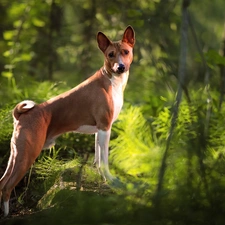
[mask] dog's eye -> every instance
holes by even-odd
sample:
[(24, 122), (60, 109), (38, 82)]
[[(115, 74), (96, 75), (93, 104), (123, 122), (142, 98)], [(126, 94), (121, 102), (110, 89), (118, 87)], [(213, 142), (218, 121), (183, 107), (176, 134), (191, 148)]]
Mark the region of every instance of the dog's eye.
[(110, 52), (108, 55), (109, 57), (110, 58), (114, 57), (114, 52)]
[(130, 54), (129, 53), (129, 51), (125, 49), (124, 51), (123, 49), (123, 53), (126, 55)]

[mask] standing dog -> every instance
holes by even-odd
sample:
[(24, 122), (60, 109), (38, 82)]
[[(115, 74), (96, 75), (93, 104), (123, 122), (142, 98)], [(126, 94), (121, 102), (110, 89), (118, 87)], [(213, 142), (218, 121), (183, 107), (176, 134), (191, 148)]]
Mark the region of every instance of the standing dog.
[(108, 149), (112, 124), (118, 116), (123, 104), (123, 94), (128, 78), (130, 65), (133, 59), (133, 49), (135, 42), (135, 35), (132, 27), (128, 26), (124, 32), (122, 40), (117, 42), (111, 42), (101, 31), (97, 35), (97, 41), (100, 49), (104, 55), (104, 66), (92, 76), (76, 87), (49, 100), (40, 104), (36, 104), (32, 101), (27, 100), (20, 103), (13, 109), (14, 129), (11, 140), (11, 153), (6, 170), (0, 181), (0, 192), (3, 198), (4, 204), (4, 215), (7, 216), (9, 212), (9, 201), (12, 190), (22, 178), (38, 156), (42, 149), (53, 146), (56, 138), (63, 133), (72, 131), (89, 134), (95, 133), (95, 161), (101, 173), (105, 180), (113, 181), (116, 179), (110, 173), (108, 165)]

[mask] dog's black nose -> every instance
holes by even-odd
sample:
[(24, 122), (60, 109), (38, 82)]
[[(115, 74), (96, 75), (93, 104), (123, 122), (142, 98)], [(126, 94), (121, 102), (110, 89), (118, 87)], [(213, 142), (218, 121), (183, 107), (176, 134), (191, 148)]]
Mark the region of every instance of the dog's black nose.
[(117, 69), (119, 73), (123, 73), (125, 69), (125, 66), (123, 64), (119, 64), (118, 69)]

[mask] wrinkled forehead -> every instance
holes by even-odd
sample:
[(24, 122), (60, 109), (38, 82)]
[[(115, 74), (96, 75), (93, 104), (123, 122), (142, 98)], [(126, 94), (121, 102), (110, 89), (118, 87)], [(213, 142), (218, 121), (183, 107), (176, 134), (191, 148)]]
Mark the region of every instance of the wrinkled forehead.
[(112, 51), (116, 51), (121, 52), (119, 51), (123, 49), (124, 51), (125, 49), (130, 50), (133, 48), (126, 43), (127, 42), (118, 41), (116, 42), (112, 42), (112, 44), (108, 46), (107, 50), (105, 51), (109, 52)]

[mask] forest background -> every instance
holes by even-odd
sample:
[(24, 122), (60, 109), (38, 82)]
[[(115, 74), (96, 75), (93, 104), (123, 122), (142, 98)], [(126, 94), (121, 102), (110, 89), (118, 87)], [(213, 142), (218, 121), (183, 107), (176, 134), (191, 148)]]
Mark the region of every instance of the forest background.
[(24, 224), (44, 224), (48, 223), (65, 224), (143, 224), (225, 224), (225, 113), (224, 99), (225, 89), (225, 0), (206, 1), (152, 0), (127, 1), (117, 0), (113, 1), (91, 0), (23, 0), (0, 0), (0, 156), (1, 174), (4, 173), (9, 155), (9, 146), (12, 130), (12, 122), (11, 111), (16, 104), (27, 98), (39, 103), (75, 86), (99, 69), (103, 64), (103, 55), (97, 47), (96, 34), (100, 30), (113, 40), (119, 40), (127, 25), (132, 25), (136, 33), (136, 43), (134, 51), (134, 61), (131, 67), (128, 85), (125, 91), (125, 104), (118, 120), (114, 125), (110, 145), (110, 169), (124, 183), (124, 187), (119, 189), (106, 185), (92, 165), (94, 150), (94, 137), (75, 134), (66, 134), (58, 139), (55, 148), (42, 152), (35, 164), (16, 188), (10, 201), (11, 219), (0, 219), (4, 225), (19, 221)]

